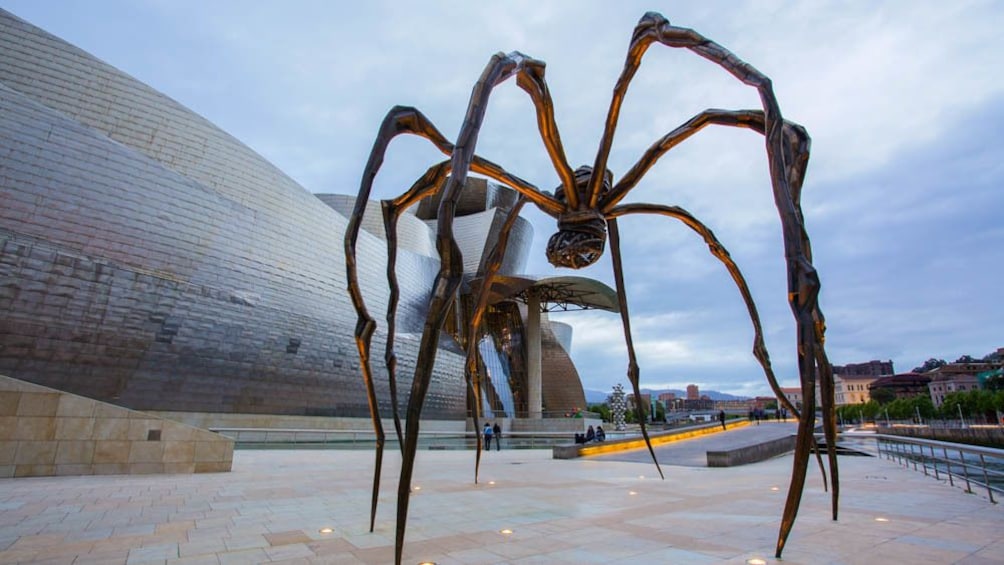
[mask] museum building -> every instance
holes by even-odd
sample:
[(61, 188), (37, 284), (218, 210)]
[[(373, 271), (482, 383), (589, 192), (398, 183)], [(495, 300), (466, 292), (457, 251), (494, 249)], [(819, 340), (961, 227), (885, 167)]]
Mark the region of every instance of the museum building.
[[(197, 415), (200, 426), (225, 425), (233, 415), (364, 418), (370, 416), (353, 335), (357, 319), (347, 289), (343, 238), (355, 198), (337, 194), (312, 194), (248, 147), (172, 99), (94, 57), (7, 12), (0, 14), (0, 374), (128, 408), (162, 414)], [(512, 231), (487, 320), (478, 339), (484, 385), (480, 403), (490, 417), (514, 417), (581, 408), (586, 403), (578, 375), (569, 357), (570, 327), (549, 322), (544, 312), (555, 305), (617, 309), (614, 293), (599, 282), (573, 277), (545, 279), (523, 275), (533, 234), (531, 224), (520, 217)], [(398, 359), (398, 390), (409, 391), (432, 282), (440, 266), (435, 247), (435, 202), (422, 202), (398, 221), (397, 276), (400, 284), (395, 349)], [(456, 235), (464, 255), (465, 289), (469, 292), (516, 196), (511, 190), (472, 177), (457, 212)], [(464, 358), (460, 343), (444, 332), (422, 418), (463, 421), (470, 412), (463, 378)], [(358, 240), (359, 278), (370, 312), (381, 321), (388, 304), (387, 245), (377, 201), (372, 203)], [(385, 368), (374, 362), (382, 414), (389, 415), (390, 403)], [(383, 323), (373, 339), (375, 360), (383, 359)], [(526, 354), (539, 347), (540, 365)]]

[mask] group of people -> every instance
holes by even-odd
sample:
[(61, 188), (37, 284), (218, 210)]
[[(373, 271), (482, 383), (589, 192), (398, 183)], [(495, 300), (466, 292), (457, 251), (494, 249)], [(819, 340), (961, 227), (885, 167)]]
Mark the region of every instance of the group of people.
[[(759, 425), (761, 420), (770, 420), (772, 416), (771, 412), (769, 410), (765, 410), (761, 408), (754, 408), (749, 411), (749, 420)], [(782, 407), (775, 410), (773, 415), (776, 420), (786, 422), (788, 417), (788, 413), (787, 409)]]
[(501, 441), (502, 435), (500, 426), (497, 422), (493, 425), (486, 422), (483, 432), (484, 443), (486, 450), (490, 451), (491, 449), (493, 438), (496, 446), (496, 450), (500, 452), (501, 446)]
[(588, 443), (594, 441), (600, 442), (605, 440), (606, 436), (605, 432), (602, 427), (598, 425), (595, 430), (591, 424), (585, 434), (575, 433), (575, 443), (578, 444)]

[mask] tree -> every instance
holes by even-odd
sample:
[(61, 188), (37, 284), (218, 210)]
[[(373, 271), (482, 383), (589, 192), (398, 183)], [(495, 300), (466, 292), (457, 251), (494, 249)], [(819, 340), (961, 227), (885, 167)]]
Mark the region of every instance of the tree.
[(922, 373), (930, 371), (938, 368), (947, 365), (946, 361), (942, 359), (931, 358), (926, 361), (919, 367), (915, 367), (911, 372), (918, 373)]
[(934, 418), (937, 413), (930, 395), (917, 395), (913, 400), (915, 415), (918, 411), (921, 417), (921, 418), (928, 419)]
[(962, 356), (958, 358), (955, 362), (956, 363), (974, 363), (979, 362), (978, 360), (969, 355), (962, 355)]
[(1004, 372), (1000, 372), (996, 374), (991, 376), (990, 376), (985, 380), (984, 385), (987, 390), (994, 391), (1004, 391)]
[(869, 401), (860, 405), (862, 419), (874, 420), (881, 410), (881, 408), (878, 402), (874, 400), (869, 400)]
[(961, 413), (964, 417), (970, 417), (971, 415), (967, 405), (967, 394), (963, 392), (954, 392), (945, 396), (940, 410), (943, 418), (950, 419), (957, 419)]
[(612, 422), (611, 418), (610, 407), (606, 403), (602, 404), (593, 404), (588, 406), (587, 409), (590, 412), (596, 413), (600, 415), (601, 419), (605, 422)]
[(881, 387), (879, 388), (870, 389), (870, 398), (881, 405), (884, 405), (891, 402), (896, 399), (895, 392), (889, 388)]

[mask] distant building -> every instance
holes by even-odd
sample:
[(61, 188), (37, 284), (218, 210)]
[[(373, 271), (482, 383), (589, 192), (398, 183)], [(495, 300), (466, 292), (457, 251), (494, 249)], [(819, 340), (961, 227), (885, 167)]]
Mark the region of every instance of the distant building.
[(695, 384), (691, 384), (687, 386), (687, 400), (700, 400), (699, 386)]
[(843, 365), (833, 365), (833, 372), (835, 375), (846, 376), (871, 376), (876, 377), (895, 374), (892, 360), (886, 361), (873, 360), (868, 362)]
[[(946, 396), (955, 392), (966, 392), (980, 389), (978, 378), (974, 375), (966, 374), (935, 374), (928, 384), (929, 393), (933, 403), (936, 408), (940, 407), (944, 402)], [(932, 371), (924, 375), (930, 375), (937, 371)]]
[(749, 408), (749, 400), (745, 399), (732, 399), (730, 400), (719, 400), (713, 402), (713, 409), (718, 410), (724, 410), (728, 412), (746, 412)]
[(799, 387), (786, 387), (781, 389), (788, 401), (797, 409), (801, 410), (803, 403), (802, 389)]
[(694, 399), (688, 398), (683, 401), (683, 408), (689, 410), (709, 410), (714, 408), (714, 401), (705, 396), (706, 397)]
[(868, 375), (834, 375), (834, 381), (835, 403), (838, 406), (863, 403), (870, 400), (869, 386), (880, 377)]
[(1004, 364), (998, 356), (996, 361), (986, 362), (961, 362), (951, 363), (934, 369), (923, 374), (931, 379), (928, 385), (928, 391), (935, 407), (940, 407), (943, 403), (946, 396), (955, 392), (965, 392), (981, 389), (979, 376), (1000, 369)]
[(928, 385), (932, 379), (928, 374), (910, 373), (905, 373), (901, 374), (881, 377), (873, 381), (868, 387), (870, 397), (877, 389), (888, 389), (892, 391), (896, 398), (911, 398), (918, 395), (929, 395)]
[(971, 375), (975, 376), (979, 374), (995, 370), (1004, 367), (1004, 362), (998, 361), (990, 362), (951, 363), (924, 373), (929, 376), (938, 375)]
[[(648, 411), (651, 404), (651, 394), (641, 394), (641, 401), (646, 408)], [(627, 396), (628, 406), (630, 407), (635, 405), (635, 394), (628, 394)]]
[(676, 394), (672, 392), (659, 393), (658, 400), (664, 403), (670, 403), (676, 399)]

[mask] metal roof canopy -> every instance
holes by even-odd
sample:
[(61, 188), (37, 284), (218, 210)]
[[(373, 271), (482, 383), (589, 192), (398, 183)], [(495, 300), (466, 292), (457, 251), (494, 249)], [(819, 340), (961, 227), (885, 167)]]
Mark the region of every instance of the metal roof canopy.
[[(598, 309), (613, 312), (619, 312), (619, 305), (616, 292), (605, 284), (597, 280), (584, 277), (570, 276), (547, 277), (509, 276), (499, 275), (493, 278), (489, 296), (489, 303), (493, 304), (508, 299), (514, 299), (528, 303), (528, 293), (534, 292), (538, 294), (542, 311), (547, 312)], [(479, 287), (484, 279), (478, 278), (471, 281), (472, 287)]]

